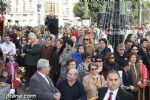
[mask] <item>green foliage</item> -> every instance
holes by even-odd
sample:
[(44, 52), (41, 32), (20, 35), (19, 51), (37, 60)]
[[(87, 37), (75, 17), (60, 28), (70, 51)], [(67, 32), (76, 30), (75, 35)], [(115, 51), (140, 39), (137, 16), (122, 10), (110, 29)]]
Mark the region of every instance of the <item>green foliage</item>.
[(92, 19), (94, 19), (92, 20), (96, 19), (97, 13), (102, 11), (103, 4), (104, 2), (100, 0), (99, 1), (95, 1), (89, 2), (88, 6), (89, 8), (89, 14), (91, 18)]
[(83, 10), (84, 4), (83, 2), (79, 2), (77, 3), (76, 3), (73, 10), (74, 14), (75, 17), (79, 17), (82, 18), (84, 14), (84, 8)]
[[(88, 14), (89, 16), (87, 17), (92, 19), (92, 20), (96, 19), (97, 13), (102, 11), (102, 9), (104, 2), (103, 0), (97, 0), (99, 1), (93, 0), (92, 2), (92, 0), (88, 2)], [(79, 2), (75, 5), (73, 10), (75, 17), (78, 17), (83, 18), (85, 11), (85, 7), (84, 2), (80, 2), (82, 1)]]

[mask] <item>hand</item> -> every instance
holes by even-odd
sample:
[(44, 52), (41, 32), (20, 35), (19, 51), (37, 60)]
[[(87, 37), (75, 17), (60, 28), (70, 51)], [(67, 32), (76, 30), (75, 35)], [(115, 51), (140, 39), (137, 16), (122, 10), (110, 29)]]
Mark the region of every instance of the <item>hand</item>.
[(21, 57), (24, 57), (25, 55), (25, 53), (23, 53), (22, 52)]
[(139, 87), (141, 85), (141, 81), (138, 81), (137, 84)]
[(14, 50), (11, 50), (7, 53), (9, 54)]
[(62, 63), (62, 59), (60, 57), (59, 62), (60, 65)]
[(129, 89), (131, 89), (132, 92), (134, 90), (134, 86), (130, 86)]
[(60, 100), (61, 94), (59, 93), (55, 93), (54, 95), (54, 99), (56, 100)]

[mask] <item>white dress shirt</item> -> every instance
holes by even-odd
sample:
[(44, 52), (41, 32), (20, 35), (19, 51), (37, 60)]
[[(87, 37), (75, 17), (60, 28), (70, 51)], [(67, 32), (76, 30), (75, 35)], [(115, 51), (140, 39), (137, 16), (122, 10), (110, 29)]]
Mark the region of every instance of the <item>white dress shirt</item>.
[(45, 75), (39, 72), (38, 73), (48, 82), (46, 83), (50, 84), (48, 80)]
[(112, 95), (112, 100), (116, 100), (116, 96), (117, 96), (118, 89), (117, 89), (113, 91), (112, 91), (109, 89), (108, 89), (105, 95), (103, 100), (108, 100), (110, 93), (110, 92), (114, 93)]
[(11, 52), (10, 53), (9, 55), (15, 55), (16, 53), (16, 47), (14, 43), (10, 42), (9, 44), (5, 42), (3, 44), (2, 42), (1, 49), (4, 54), (7, 53)]

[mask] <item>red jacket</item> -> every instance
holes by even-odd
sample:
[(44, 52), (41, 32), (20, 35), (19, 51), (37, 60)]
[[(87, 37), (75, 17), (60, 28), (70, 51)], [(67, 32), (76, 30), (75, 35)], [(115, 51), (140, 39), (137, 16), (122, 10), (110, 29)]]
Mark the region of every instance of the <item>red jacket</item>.
[(78, 33), (77, 32), (73, 32), (72, 31), (71, 36), (75, 36), (77, 38), (78, 37)]
[(146, 79), (147, 81), (148, 75), (148, 74), (146, 66), (143, 64), (142, 64), (141, 68), (142, 67), (140, 72), (142, 77), (143, 82), (142, 83), (140, 86), (140, 88), (145, 88), (147, 84)]

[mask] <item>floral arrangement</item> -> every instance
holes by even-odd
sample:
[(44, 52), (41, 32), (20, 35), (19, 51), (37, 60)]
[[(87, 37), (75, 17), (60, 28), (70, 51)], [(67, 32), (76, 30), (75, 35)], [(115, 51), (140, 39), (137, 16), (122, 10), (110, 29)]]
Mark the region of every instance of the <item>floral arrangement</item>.
[(22, 76), (23, 77), (25, 73), (26, 72), (24, 67), (18, 67), (15, 74), (15, 77), (12, 81), (12, 88), (15, 89), (16, 89), (21, 86), (22, 81), (21, 80)]

